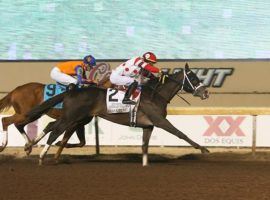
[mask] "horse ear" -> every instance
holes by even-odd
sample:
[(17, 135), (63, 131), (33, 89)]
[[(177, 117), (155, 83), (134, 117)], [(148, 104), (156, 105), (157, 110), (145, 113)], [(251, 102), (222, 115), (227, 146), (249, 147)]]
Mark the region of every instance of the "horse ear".
[(188, 70), (189, 68), (189, 67), (188, 63), (185, 63), (185, 69)]

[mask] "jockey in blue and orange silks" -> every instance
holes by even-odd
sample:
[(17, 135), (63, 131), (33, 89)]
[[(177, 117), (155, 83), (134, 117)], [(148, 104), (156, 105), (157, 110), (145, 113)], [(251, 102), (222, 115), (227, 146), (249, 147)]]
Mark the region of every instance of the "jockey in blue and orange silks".
[(90, 81), (86, 79), (85, 71), (90, 71), (94, 67), (96, 66), (96, 62), (95, 58), (91, 55), (89, 55), (84, 57), (83, 61), (70, 61), (59, 63), (52, 69), (50, 75), (52, 79), (61, 84), (67, 86), (71, 84), (79, 85), (86, 84), (91, 84), (95, 81)]
[(136, 89), (138, 85), (138, 84), (142, 84), (142, 77), (147, 77), (149, 78), (154, 77), (158, 75), (160, 71), (159, 68), (155, 67), (154, 65), (157, 61), (157, 59), (154, 53), (150, 52), (145, 52), (142, 57), (136, 57), (129, 60), (125, 62), (120, 65), (114, 70), (112, 72), (110, 76), (110, 80), (112, 84), (119, 85), (123, 85), (128, 86), (128, 90), (127, 90), (123, 100), (122, 103), (125, 104), (135, 104), (135, 102), (130, 99), (130, 98), (132, 94)]

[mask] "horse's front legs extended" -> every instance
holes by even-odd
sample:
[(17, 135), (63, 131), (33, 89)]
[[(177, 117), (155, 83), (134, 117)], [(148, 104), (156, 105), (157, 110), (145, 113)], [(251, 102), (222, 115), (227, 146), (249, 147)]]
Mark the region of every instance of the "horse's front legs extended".
[(202, 146), (201, 146), (192, 140), (186, 135), (182, 132), (173, 126), (167, 119), (162, 117), (159, 115), (155, 115), (150, 117), (154, 125), (155, 126), (164, 129), (166, 131), (167, 131), (181, 139), (185, 140), (187, 142), (196, 149), (200, 149), (202, 153), (209, 153), (209, 150), (206, 148)]

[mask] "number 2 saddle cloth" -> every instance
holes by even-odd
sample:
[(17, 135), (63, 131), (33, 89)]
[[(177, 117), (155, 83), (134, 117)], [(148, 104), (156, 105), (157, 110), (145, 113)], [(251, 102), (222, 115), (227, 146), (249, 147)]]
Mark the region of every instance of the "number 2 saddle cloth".
[(137, 106), (138, 108), (141, 92), (141, 91), (138, 87), (133, 94), (132, 93), (131, 99), (137, 103), (135, 105), (123, 104), (122, 103), (123, 98), (124, 98), (125, 92), (126, 91), (117, 89), (109, 88), (108, 88), (107, 91), (106, 103), (107, 107), (107, 112), (110, 113), (127, 113), (133, 111), (135, 107), (137, 110)]
[[(45, 101), (53, 97), (54, 96), (55, 96), (66, 91), (66, 86), (59, 84), (46, 84), (44, 88), (44, 101)], [(61, 109), (63, 108), (63, 104), (62, 102), (53, 107), (57, 109)]]

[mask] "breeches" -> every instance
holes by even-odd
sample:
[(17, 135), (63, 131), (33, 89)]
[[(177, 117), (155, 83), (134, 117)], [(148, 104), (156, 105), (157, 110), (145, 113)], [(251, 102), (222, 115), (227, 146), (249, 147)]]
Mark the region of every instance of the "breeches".
[(77, 79), (69, 75), (63, 73), (58, 69), (60, 68), (54, 67), (51, 71), (50, 75), (52, 79), (64, 85), (69, 85), (71, 83), (77, 84)]
[(125, 85), (127, 86), (134, 82), (134, 78), (133, 78), (126, 76), (122, 76), (118, 74), (114, 71), (113, 70), (110, 76), (110, 79), (111, 83), (115, 84), (116, 85)]

